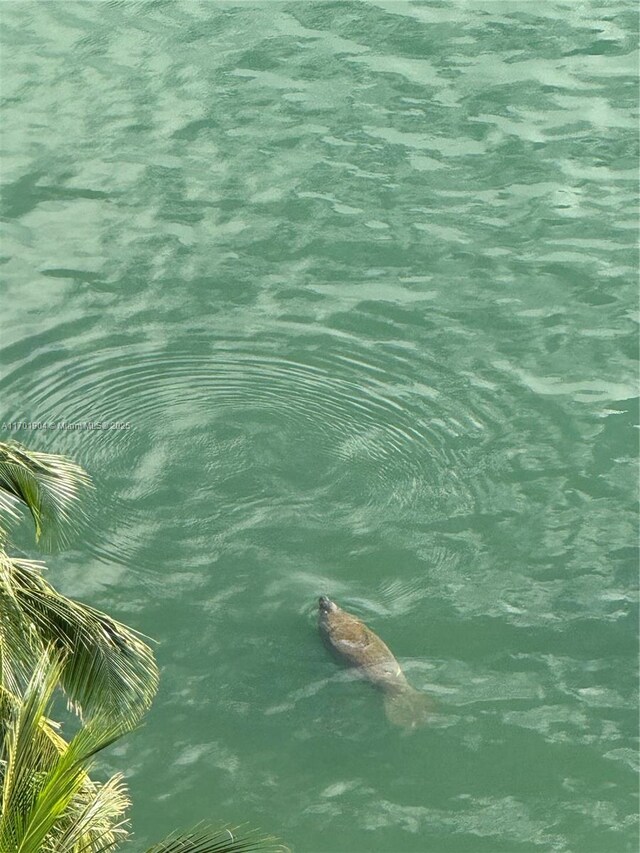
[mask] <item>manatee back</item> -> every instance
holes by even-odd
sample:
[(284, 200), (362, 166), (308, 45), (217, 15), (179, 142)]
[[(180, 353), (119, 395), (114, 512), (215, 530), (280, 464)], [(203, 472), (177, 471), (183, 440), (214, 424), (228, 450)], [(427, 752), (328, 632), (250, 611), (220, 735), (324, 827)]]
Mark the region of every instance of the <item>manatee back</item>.
[(327, 614), (325, 619), (321, 620), (321, 627), (330, 646), (340, 658), (350, 665), (359, 668), (365, 677), (382, 687), (388, 686), (395, 688), (406, 684), (406, 680), (396, 659), (384, 642), (359, 619), (338, 607), (333, 611)]

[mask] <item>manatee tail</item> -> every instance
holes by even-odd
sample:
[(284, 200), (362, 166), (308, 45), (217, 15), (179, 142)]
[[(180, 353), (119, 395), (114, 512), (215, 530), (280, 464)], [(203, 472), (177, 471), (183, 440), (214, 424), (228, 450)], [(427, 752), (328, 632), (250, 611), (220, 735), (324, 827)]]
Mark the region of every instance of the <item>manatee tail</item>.
[(392, 724), (408, 729), (414, 729), (426, 724), (433, 713), (433, 703), (429, 696), (407, 685), (407, 688), (399, 692), (388, 693), (384, 694), (384, 706), (387, 717)]

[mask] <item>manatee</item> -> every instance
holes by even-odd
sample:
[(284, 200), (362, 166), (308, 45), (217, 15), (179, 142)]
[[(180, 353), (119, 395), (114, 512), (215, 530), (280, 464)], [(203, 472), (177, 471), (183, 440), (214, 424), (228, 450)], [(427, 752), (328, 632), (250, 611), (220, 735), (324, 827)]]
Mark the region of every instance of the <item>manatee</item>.
[(428, 696), (410, 685), (396, 659), (385, 643), (358, 618), (342, 609), (325, 595), (319, 598), (319, 628), (324, 640), (343, 662), (358, 669), (361, 675), (370, 681), (383, 692), (385, 712), (390, 722), (407, 729), (414, 729), (426, 723), (431, 713), (431, 702)]

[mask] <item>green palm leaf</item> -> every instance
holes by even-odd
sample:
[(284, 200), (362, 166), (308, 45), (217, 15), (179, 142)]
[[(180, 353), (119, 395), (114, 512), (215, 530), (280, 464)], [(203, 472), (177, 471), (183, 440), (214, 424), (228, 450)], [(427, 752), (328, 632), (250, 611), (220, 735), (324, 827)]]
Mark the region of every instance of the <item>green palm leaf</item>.
[(4, 489), (0, 487), (0, 543), (6, 540), (8, 533), (9, 522), (14, 522), (20, 519), (18, 509), (20, 502), (15, 496)]
[(99, 611), (61, 595), (41, 577), (42, 564), (33, 561), (13, 559), (0, 552), (0, 606), (3, 617), (0, 624), (0, 673), (5, 687), (15, 693), (20, 692), (44, 646), (50, 646), (64, 657), (64, 662), (60, 668), (60, 683), (73, 709), (90, 716), (99, 712), (114, 717), (140, 716), (149, 705), (157, 689), (158, 672), (152, 651), (136, 632)]
[(274, 837), (261, 835), (255, 831), (248, 831), (238, 835), (238, 828), (230, 828), (224, 827), (217, 830), (209, 831), (202, 829), (196, 829), (186, 833), (172, 836), (148, 849), (145, 853), (252, 853), (260, 851), (264, 853), (287, 853), (287, 848), (283, 847)]
[(52, 853), (86, 853), (95, 853), (112, 849), (128, 837), (128, 821), (122, 817), (130, 803), (121, 774), (117, 774), (101, 785), (91, 782), (88, 778), (70, 806), (65, 818), (52, 834)]
[(47, 714), (63, 663), (48, 650), (41, 658), (20, 702), (11, 703), (0, 758), (4, 767), (0, 816), (0, 850), (21, 853), (76, 853), (82, 849), (95, 853), (113, 846), (124, 836), (121, 817), (128, 802), (118, 776), (100, 787), (90, 780), (86, 772), (92, 757), (135, 725), (135, 718), (122, 719), (116, 724), (102, 717), (95, 717), (67, 744), (59, 737), (55, 743), (42, 731), (48, 725)]
[(40, 658), (44, 650), (41, 639), (34, 627), (27, 623), (22, 609), (13, 592), (11, 565), (6, 556), (0, 550), (0, 685), (14, 695), (19, 695), (31, 678), (35, 662)]
[[(48, 545), (55, 539), (62, 543), (66, 541), (75, 524), (84, 514), (80, 499), (81, 489), (91, 487), (90, 478), (82, 467), (63, 456), (33, 451), (28, 449), (16, 442), (0, 442), (0, 516), (15, 518), (17, 504), (24, 503), (33, 517), (37, 540), (43, 538)], [(5, 539), (7, 521), (3, 520), (0, 535)]]

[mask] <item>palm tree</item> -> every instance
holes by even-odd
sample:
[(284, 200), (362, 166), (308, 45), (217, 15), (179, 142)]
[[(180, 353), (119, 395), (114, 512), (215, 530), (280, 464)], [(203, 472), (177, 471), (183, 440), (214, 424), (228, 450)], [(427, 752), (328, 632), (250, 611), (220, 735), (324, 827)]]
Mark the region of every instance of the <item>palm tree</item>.
[(91, 756), (121, 735), (120, 726), (98, 715), (82, 726), (69, 744), (60, 736), (48, 717), (53, 694), (61, 675), (62, 661), (54, 651), (46, 650), (38, 662), (31, 679), (20, 699), (4, 694), (2, 746), (0, 752), (3, 779), (0, 815), (0, 850), (27, 853), (42, 851), (104, 850), (126, 837), (123, 818), (128, 801), (120, 776), (115, 776), (102, 786), (89, 779), (87, 771)]
[(75, 520), (83, 515), (81, 499), (82, 489), (91, 487), (89, 477), (81, 467), (61, 456), (31, 451), (14, 442), (0, 442), (0, 606), (2, 614), (0, 625), (0, 686), (18, 696), (24, 689), (45, 647), (50, 647), (63, 654), (60, 675), (60, 683), (72, 708), (81, 715), (90, 715), (98, 711), (116, 716), (141, 715), (150, 704), (157, 689), (158, 673), (152, 651), (139, 634), (106, 614), (60, 594), (43, 577), (44, 563), (9, 556), (6, 549), (10, 522), (18, 517), (18, 506), (25, 505), (33, 517), (37, 540), (66, 542)]
[[(61, 738), (48, 718), (54, 691), (64, 664), (55, 651), (48, 649), (39, 661), (21, 700), (13, 701), (5, 695), (2, 709), (3, 735), (0, 748), (0, 763), (3, 779), (0, 807), (0, 852), (8, 853), (97, 853), (118, 847), (127, 837), (125, 811), (129, 803), (125, 787), (119, 773), (101, 785), (87, 775), (96, 754), (119, 738), (135, 725), (134, 719), (116, 722), (98, 713), (82, 726), (68, 743)], [(274, 839), (249, 832), (239, 835), (230, 829), (224, 828), (216, 831), (197, 829), (181, 835), (174, 835), (148, 849), (146, 853), (249, 853), (253, 851), (286, 851)]]
[[(10, 523), (18, 518), (18, 507), (26, 505), (35, 523), (36, 539), (56, 533), (64, 541), (75, 518), (82, 515), (81, 489), (92, 486), (84, 469), (61, 456), (30, 451), (14, 442), (0, 443), (0, 853), (97, 853), (119, 846), (128, 836), (125, 813), (129, 800), (120, 774), (101, 784), (90, 779), (91, 760), (101, 750), (135, 728), (157, 690), (158, 670), (151, 650), (138, 633), (101, 612), (60, 594), (42, 577), (43, 563), (8, 556), (6, 549)], [(252, 851), (285, 851), (274, 839), (249, 832), (239, 836), (228, 827), (215, 831), (200, 829), (171, 837), (149, 849), (146, 853), (248, 853)], [(59, 732), (59, 725), (50, 719), (52, 696), (59, 685), (82, 724), (68, 743)]]

